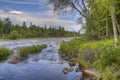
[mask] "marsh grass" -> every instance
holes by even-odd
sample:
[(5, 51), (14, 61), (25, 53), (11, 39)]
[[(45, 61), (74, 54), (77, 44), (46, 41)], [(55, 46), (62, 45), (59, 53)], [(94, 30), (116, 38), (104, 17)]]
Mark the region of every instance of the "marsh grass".
[(36, 54), (40, 52), (42, 52), (40, 51), (48, 46), (44, 44), (42, 45), (35, 45), (31, 46), (23, 47), (18, 50), (19, 55), (22, 57), (26, 57), (30, 54)]
[(9, 55), (13, 54), (13, 51), (10, 50), (4, 47), (1, 47), (0, 50), (0, 61), (3, 60), (5, 60)]

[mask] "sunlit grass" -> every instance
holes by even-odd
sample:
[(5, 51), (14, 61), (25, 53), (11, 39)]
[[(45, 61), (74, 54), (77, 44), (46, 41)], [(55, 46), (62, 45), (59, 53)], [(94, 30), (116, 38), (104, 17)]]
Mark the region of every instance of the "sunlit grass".
[(6, 59), (9, 55), (13, 54), (13, 51), (10, 50), (6, 48), (2, 47), (1, 49), (0, 47), (0, 60), (2, 60)]
[(23, 57), (27, 57), (29, 54), (33, 54), (41, 52), (41, 50), (47, 47), (48, 46), (44, 44), (42, 45), (35, 45), (31, 46), (23, 47), (18, 50), (19, 55)]
[[(60, 52), (60, 54), (67, 54), (67, 56), (71, 57), (76, 59), (76, 62), (81, 64), (82, 65), (87, 68), (87, 67), (91, 66), (95, 68), (101, 72), (102, 74), (102, 76), (103, 80), (107, 80), (109, 79), (114, 80), (118, 80), (118, 78), (116, 74), (120, 69), (119, 70), (120, 62), (120, 45), (115, 46), (114, 41), (113, 39), (107, 39), (95, 41), (96, 40), (92, 41), (85, 41), (78, 39), (76, 39), (71, 41), (63, 43), (62, 43), (59, 50)], [(112, 67), (115, 69), (112, 71), (110, 71), (110, 67)], [(104, 73), (104, 68), (107, 71), (105, 72)], [(114, 73), (114, 74), (112, 73), (113, 71)], [(93, 60), (91, 60), (92, 58)], [(92, 61), (92, 63), (90, 62)], [(111, 75), (111, 79), (110, 77)]]
[(64, 53), (72, 54), (76, 48), (77, 49), (80, 51), (84, 50), (88, 50), (96, 48), (102, 48), (110, 46), (114, 46), (114, 40), (113, 39), (109, 39), (97, 41), (83, 41), (79, 39), (77, 39), (67, 42), (61, 44), (60, 47), (59, 51), (66, 52)]

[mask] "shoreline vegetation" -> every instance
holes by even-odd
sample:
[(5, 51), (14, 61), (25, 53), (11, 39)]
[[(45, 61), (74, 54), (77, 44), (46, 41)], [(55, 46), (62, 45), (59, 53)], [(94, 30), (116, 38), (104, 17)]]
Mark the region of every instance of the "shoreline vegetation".
[[(65, 42), (61, 43), (60, 47), (59, 52), (62, 57), (69, 62), (71, 62), (71, 58), (73, 61), (72, 63), (77, 63), (78, 65), (78, 69), (75, 69), (78, 71), (76, 72), (81, 71), (85, 73), (83, 75), (84, 77), (88, 77), (88, 75), (86, 76), (86, 74), (90, 74), (89, 75), (90, 78), (91, 76), (90, 77), (91, 73), (93, 75), (91, 79), (92, 80), (98, 80), (96, 79), (101, 80), (99, 79), (106, 80), (119, 80), (120, 78), (120, 67), (119, 69), (120, 63), (120, 50), (118, 45), (117, 48), (114, 44), (114, 40), (112, 38), (108, 39), (98, 40), (94, 40), (90, 41), (82, 38), (78, 38), (74, 39), (68, 42)], [(89, 71), (87, 71), (87, 69), (92, 69)]]
[(36, 54), (41, 52), (42, 50), (43, 49), (47, 47), (47, 45), (45, 44), (41, 44), (43, 45), (36, 45), (23, 47), (18, 49), (18, 54), (22, 57), (26, 57), (30, 54)]
[[(43, 45), (35, 45), (22, 47), (17, 50), (17, 53), (19, 56), (9, 60), (8, 63), (16, 64), (17, 63), (22, 61), (27, 58), (28, 55), (31, 54), (35, 54), (40, 53), (43, 49), (47, 47), (47, 45), (45, 44), (41, 44)], [(8, 49), (4, 47), (3, 47), (1, 48), (0, 49), (0, 61), (3, 61), (7, 59), (7, 57), (13, 54), (14, 54), (13, 50)]]
[[(70, 11), (76, 15), (80, 14), (79, 15), (78, 19), (77, 17), (77, 22), (81, 24), (82, 24), (82, 26), (81, 31), (85, 30), (85, 32), (82, 37), (82, 35), (79, 36), (82, 38), (78, 39), (75, 39), (71, 41), (62, 43), (60, 47), (60, 54), (67, 60), (71, 60), (69, 59), (74, 58), (76, 63), (78, 63), (85, 69), (91, 67), (95, 68), (100, 74), (101, 72), (101, 79), (104, 80), (120, 80), (120, 67), (119, 69), (120, 63), (120, 43), (119, 39), (120, 33), (120, 1), (118, 0), (66, 0), (48, 0), (48, 3), (52, 5), (53, 5), (54, 11), (58, 12), (58, 14), (62, 14), (66, 8), (66, 7), (70, 8), (69, 12)], [(94, 80), (98, 80), (96, 79), (91, 79)]]
[(13, 51), (8, 49), (4, 47), (1, 47), (0, 50), (0, 61), (2, 61), (6, 59), (7, 59), (8, 56), (13, 54)]
[(27, 26), (26, 22), (23, 22), (22, 25), (14, 24), (11, 22), (9, 18), (4, 18), (6, 19), (0, 19), (0, 40), (10, 40), (25, 39), (37, 38), (44, 37), (42, 38), (47, 37), (49, 38), (54, 37), (72, 37), (80, 35), (80, 33), (73, 31), (66, 31), (63, 26), (50, 26), (45, 25), (43, 26), (39, 26), (31, 23), (29, 24), (31, 25)]

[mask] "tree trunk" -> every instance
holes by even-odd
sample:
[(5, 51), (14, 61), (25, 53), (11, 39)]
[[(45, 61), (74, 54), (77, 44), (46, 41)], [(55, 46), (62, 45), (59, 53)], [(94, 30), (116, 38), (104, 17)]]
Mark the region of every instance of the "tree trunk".
[(110, 36), (109, 35), (108, 26), (108, 13), (106, 11), (106, 37)]
[(120, 25), (118, 24), (117, 23), (117, 28), (120, 35)]
[(86, 19), (87, 24), (86, 22), (87, 26), (87, 32), (89, 33), (87, 33), (90, 40), (91, 40), (94, 33), (93, 32), (93, 28), (91, 20), (88, 16)]
[(117, 19), (115, 14), (115, 22), (117, 26), (117, 29), (120, 35), (120, 29)]
[(113, 14), (111, 14), (112, 21), (113, 29), (114, 36), (115, 44), (119, 43), (118, 42), (118, 37), (117, 30), (116, 26), (115, 17), (116, 16), (114, 12)]
[(101, 35), (100, 30), (101, 32), (100, 27), (101, 29), (100, 18), (99, 13), (97, 7), (95, 7), (96, 12), (97, 16), (98, 24), (99, 30), (98, 35), (99, 39)]
[(91, 29), (89, 19), (86, 19), (87, 23), (87, 29), (88, 33), (87, 33), (89, 37), (90, 40), (91, 38), (91, 34), (92, 36)]
[(100, 31), (101, 26), (100, 21), (100, 17), (98, 15), (98, 23), (99, 27), (99, 31), (98, 35), (100, 39), (101, 35), (101, 31), (100, 33), (101, 29)]

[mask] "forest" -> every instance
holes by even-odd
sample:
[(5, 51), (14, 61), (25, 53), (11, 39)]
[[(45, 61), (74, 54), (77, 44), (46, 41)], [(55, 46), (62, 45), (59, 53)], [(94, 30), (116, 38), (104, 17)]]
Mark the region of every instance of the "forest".
[(48, 37), (70, 37), (77, 36), (80, 34), (78, 33), (74, 31), (75, 32), (71, 31), (68, 31), (64, 30), (64, 28), (60, 26), (54, 27), (56, 26), (49, 26), (49, 27), (45, 25), (46, 26), (37, 26), (31, 23), (30, 24), (28, 27), (25, 21), (24, 23), (23, 21), (22, 25), (17, 24), (13, 24), (10, 20), (9, 18), (4, 18), (6, 19), (0, 19), (0, 38), (3, 39), (18, 39), (33, 38)]
[[(74, 59), (76, 63), (79, 63), (79, 67), (78, 71), (82, 71), (84, 76), (85, 77), (89, 77), (85, 75), (89, 73), (97, 77), (96, 79), (95, 77), (93, 78), (92, 76), (91, 80), (119, 80), (120, 78), (120, 73), (119, 75), (120, 69), (119, 70), (120, 62), (120, 43), (119, 39), (120, 33), (120, 1), (118, 0), (49, 0), (49, 2), (48, 3), (53, 5), (54, 9), (53, 8), (54, 11), (60, 13), (58, 14), (63, 14), (65, 11), (68, 15), (68, 13), (72, 13), (75, 15), (79, 15), (78, 19), (76, 20), (78, 24), (79, 23), (82, 24), (82, 27), (86, 32), (78, 38), (68, 42), (64, 43), (62, 43), (60, 49), (59, 48), (60, 53), (65, 59), (69, 61), (69, 60)], [(94, 73), (94, 71), (90, 73), (90, 72), (85, 72), (85, 69), (90, 69), (88, 68), (92, 68), (98, 71), (98, 73)], [(69, 9), (69, 10), (67, 9), (68, 7)]]
[[(102, 39), (102, 37), (107, 37), (114, 36), (115, 41), (117, 44), (118, 40), (118, 36), (120, 33), (120, 19), (119, 21), (120, 17), (120, 1), (118, 0), (56, 0), (58, 1), (54, 0), (49, 0), (49, 2), (48, 3), (53, 5), (54, 9), (54, 11), (60, 13), (58, 14), (63, 14), (65, 11), (65, 8), (66, 10), (66, 12), (70, 13), (73, 12), (71, 13), (78, 15), (79, 13), (79, 16), (77, 20), (76, 19), (77, 23), (83, 24), (82, 25), (83, 27), (86, 31), (86, 33), (85, 33), (89, 40), (90, 39), (94, 39), (94, 38), (98, 39)], [(66, 9), (68, 7), (69, 7), (69, 10)]]

